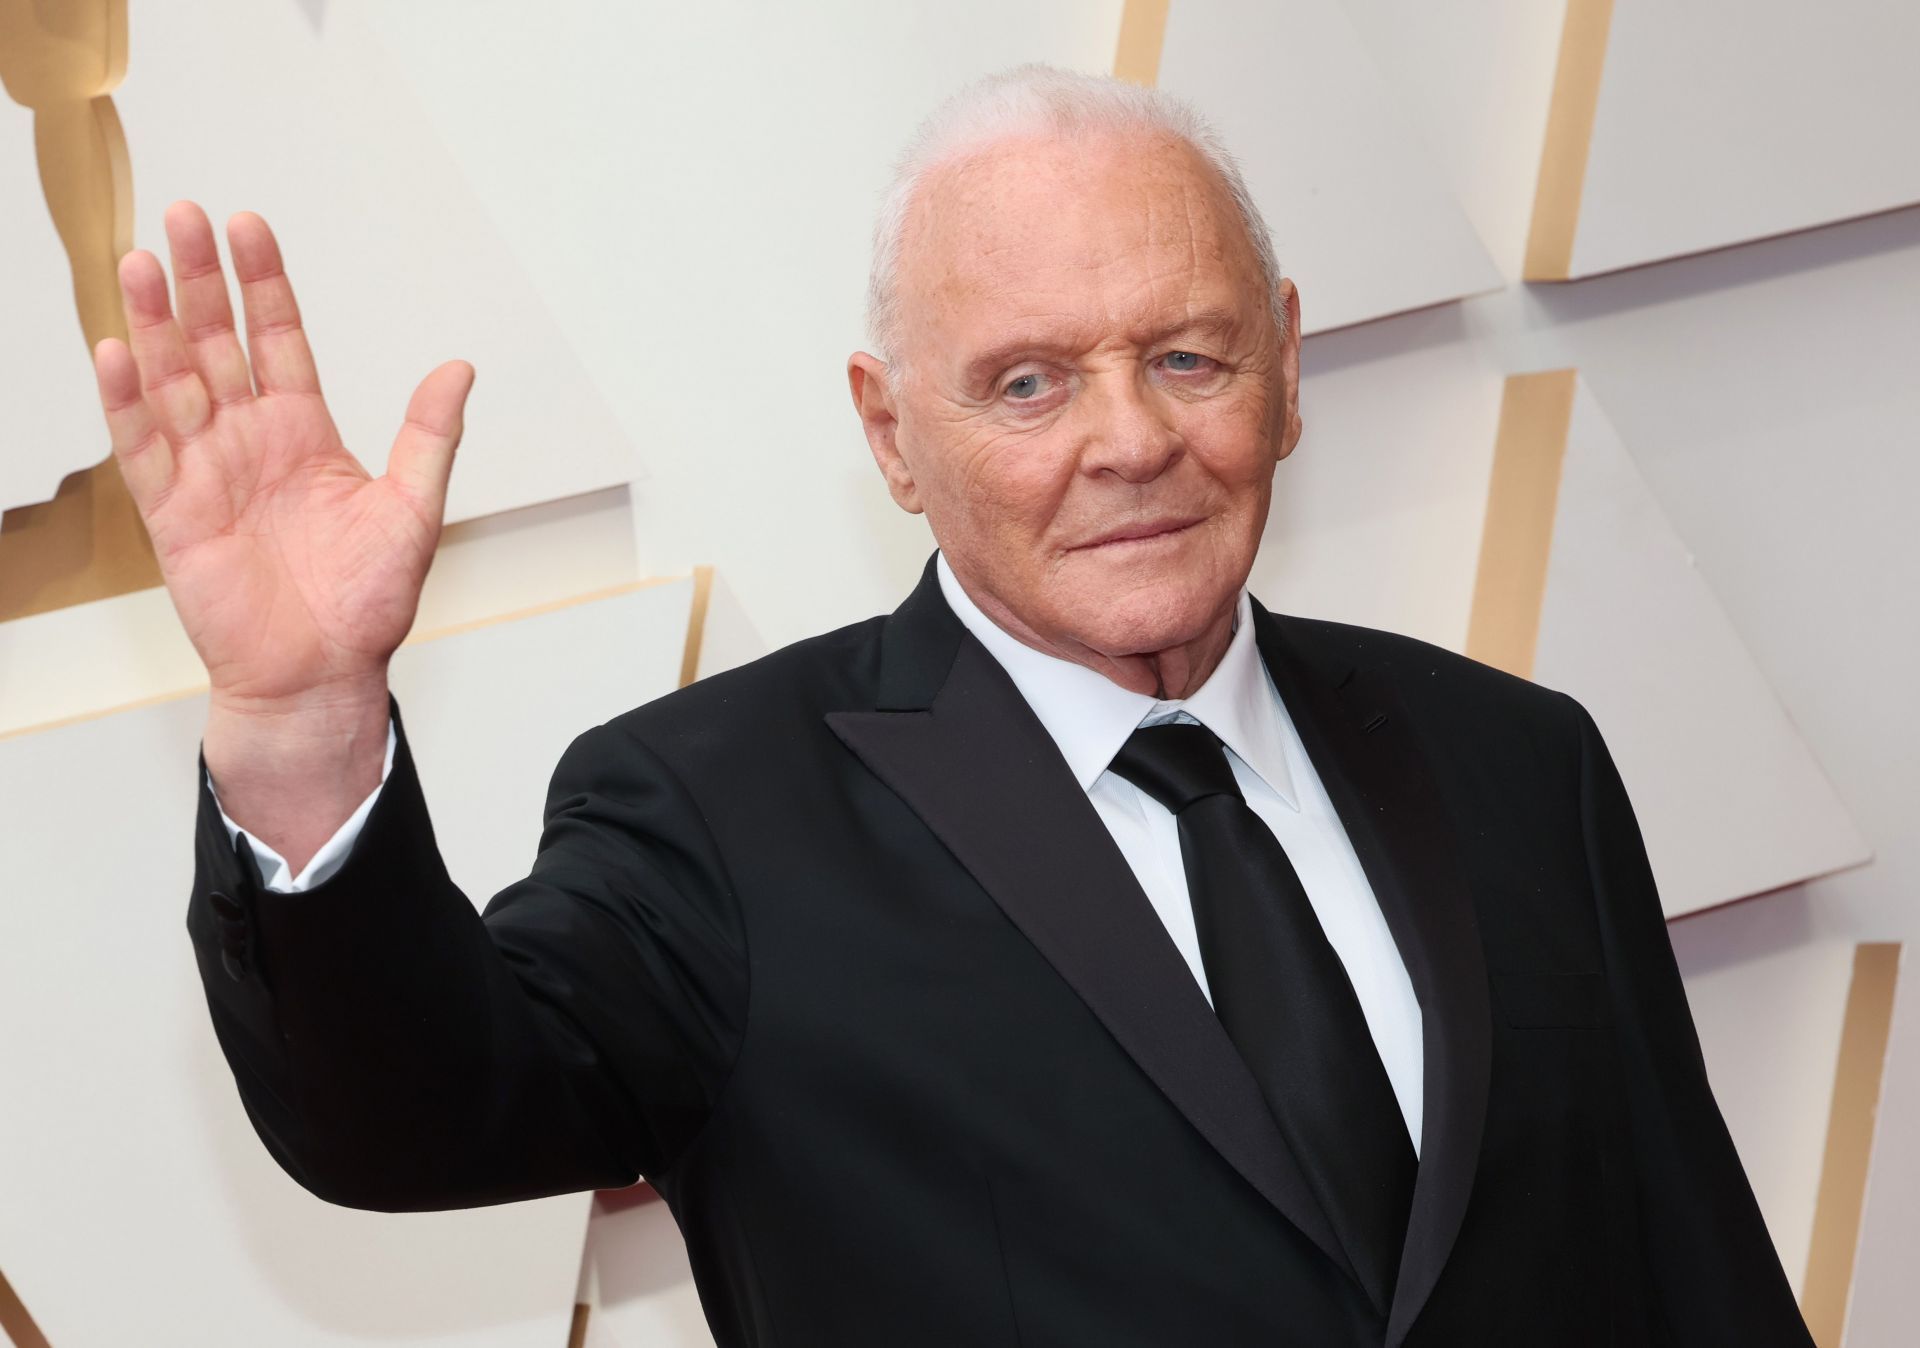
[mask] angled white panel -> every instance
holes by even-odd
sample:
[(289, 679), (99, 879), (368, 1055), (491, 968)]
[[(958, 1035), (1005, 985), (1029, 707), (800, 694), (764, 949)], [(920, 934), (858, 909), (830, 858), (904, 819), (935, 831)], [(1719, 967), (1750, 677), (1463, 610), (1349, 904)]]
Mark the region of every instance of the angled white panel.
[(681, 1234), (664, 1202), (629, 1203), (618, 1200), (595, 1203), (589, 1222), (583, 1276), (591, 1302), (587, 1348), (713, 1348), (714, 1341), (702, 1310)]
[[(625, 482), (641, 472), (630, 438), (575, 351), (574, 339), (541, 299), (441, 143), (400, 71), (365, 33), (359, 5), (348, 0), (307, 7), (284, 0), (214, 0), (190, 6), (132, 5), (129, 71), (116, 100), (129, 142), (135, 198), (135, 243), (167, 258), (161, 212), (181, 196), (203, 204), (224, 246), (224, 219), (243, 208), (263, 214), (281, 242), (331, 410), (349, 448), (375, 474), (381, 473), (413, 388), (435, 365), (457, 356), (470, 360), (478, 371), (449, 493), (448, 520), (459, 520)], [(565, 247), (570, 200), (540, 202), (551, 229), (550, 246)], [(539, 118), (538, 104), (515, 97), (526, 117)]]
[[(0, 1265), (54, 1344), (213, 1343), (289, 1345), (432, 1344), (439, 1348), (553, 1348), (566, 1340), (590, 1198), (584, 1194), (447, 1213), (378, 1215), (315, 1200), (280, 1171), (252, 1131), (215, 1038), (182, 923), (191, 876), (196, 754), (206, 706), (198, 695), (0, 741), (0, 798), (8, 802), (8, 897), (0, 911), (0, 1053), (0, 1194)], [(536, 850), (547, 783), (563, 748), (578, 731), (672, 688), (681, 658), (691, 585), (681, 580), (401, 648), (393, 672), (444, 857), (476, 906), (528, 870)]]
[(1525, 0), (1342, 0), (1343, 7), (1408, 119), (1431, 147), (1447, 182), (1489, 252), (1508, 278), (1520, 276), (1553, 84), (1563, 16), (1561, 4)]
[(703, 629), (696, 676), (701, 678), (745, 664), (768, 653), (770, 648), (747, 614), (737, 594), (724, 576), (716, 573), (712, 579)]
[(1914, 53), (1920, 50), (1920, 6), (1883, 0), (1838, 0), (1818, 5), (1796, 0), (1695, 0), (1682, 4), (1619, 0), (1614, 4), (1574, 243), (1571, 275), (1582, 276), (1824, 224), (1920, 201), (1920, 81), (1914, 78)]
[(391, 684), (407, 718), (409, 739), (421, 743), (416, 764), (428, 802), (450, 801), (435, 814), (458, 812), (450, 826), (435, 826), (451, 875), (472, 895), (490, 895), (532, 866), (551, 769), (574, 734), (674, 689), (685, 649), (692, 583), (684, 578), (645, 586), (610, 598), (583, 602), (401, 648), (393, 663)]
[(0, 623), (0, 736), (205, 685), (207, 672), (186, 634), (165, 588), (156, 587)]
[(78, 317), (69, 263), (44, 200), (34, 148), (33, 113), (0, 95), (0, 257), (7, 258), (4, 288), (0, 295), (0, 413), (0, 510), (52, 498), (63, 476), (103, 459), (111, 449), (98, 401), (87, 343)]
[[(163, 586), (0, 623), (0, 735), (204, 687), (207, 675)], [(471, 521), (445, 530), (425, 584), (409, 641), (421, 640), (448, 627), (507, 614), (634, 580), (631, 522), (624, 489), (614, 489)]]
[(1605, 414), (1583, 381), (1576, 396), (1562, 470), (1533, 677), (1578, 698), (1592, 712), (1629, 790), (1668, 915), (1675, 916), (1867, 861), (1868, 846), (1671, 526)]
[(922, 521), (897, 511), (872, 463), (846, 389), (845, 356), (865, 344), (862, 313), (872, 219), (892, 162), (917, 122), (967, 79), (1032, 59), (1097, 73), (1112, 69), (1120, 0), (982, 0), (964, 5), (880, 4), (857, 0), (801, 5), (722, 0), (694, 5), (528, 5), (507, 0), (411, 0), (366, 11), (456, 159), (646, 457), (652, 476), (633, 490), (642, 573), (678, 573), (699, 562), (714, 563), (772, 646), (893, 608), (914, 583), (933, 544)]
[(1828, 1134), (1843, 1020), (1852, 983), (1855, 942), (1842, 939), (1808, 939), (1803, 906), (1784, 901), (1738, 906), (1674, 923), (1671, 933), (1716, 1100), (1735, 1143), (1783, 1267), (1796, 1292), (1802, 1294)]
[(1169, 9), (1157, 84), (1189, 99), (1214, 121), (1228, 149), (1236, 155), (1272, 231), (1283, 267), (1300, 286), (1304, 331), (1321, 331), (1486, 291), (1503, 281), (1450, 189), (1441, 167), (1363, 47), (1339, 0), (1174, 0)]
[(1920, 1127), (1920, 995), (1915, 994), (1916, 965), (1911, 944), (1905, 951), (1896, 991), (1859, 1239), (1845, 1343), (1850, 1348), (1899, 1348), (1913, 1333), (1913, 1271), (1920, 1266), (1920, 1234), (1914, 1223), (1914, 1196), (1920, 1193), (1920, 1150), (1911, 1143)]
[[(1303, 357), (1301, 441), (1276, 470), (1269, 522), (1248, 586), (1269, 608), (1385, 628), (1458, 649), (1465, 641), (1504, 379), (1465, 345), (1444, 343), (1382, 353), (1368, 330), (1314, 339)], [(1405, 320), (1416, 323), (1439, 320), (1438, 313)]]

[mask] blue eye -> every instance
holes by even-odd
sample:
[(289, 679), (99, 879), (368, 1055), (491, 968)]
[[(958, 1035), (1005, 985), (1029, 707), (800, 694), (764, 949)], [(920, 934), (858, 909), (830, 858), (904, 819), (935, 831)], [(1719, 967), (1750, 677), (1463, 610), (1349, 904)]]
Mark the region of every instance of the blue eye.
[(1191, 372), (1197, 370), (1202, 359), (1197, 353), (1182, 351), (1169, 352), (1165, 359), (1169, 368), (1179, 372)]
[(1020, 400), (1032, 399), (1040, 390), (1041, 375), (1036, 374), (1028, 374), (1011, 381), (1004, 390), (1007, 396)]

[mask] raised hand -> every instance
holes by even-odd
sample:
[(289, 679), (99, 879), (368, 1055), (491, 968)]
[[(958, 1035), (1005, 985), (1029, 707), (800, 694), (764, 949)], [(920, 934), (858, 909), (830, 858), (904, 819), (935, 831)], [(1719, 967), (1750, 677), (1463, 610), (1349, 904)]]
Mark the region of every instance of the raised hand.
[(327, 408), (276, 240), (262, 217), (242, 212), (228, 222), (228, 238), (243, 301), (251, 360), (236, 336), (226, 284), (208, 218), (198, 205), (180, 200), (165, 213), (179, 317), (170, 310), (166, 277), (154, 254), (136, 249), (121, 259), (119, 275), (131, 344), (105, 339), (94, 350), (99, 391), (117, 461), (148, 529), (171, 600), (207, 669), (216, 704), (284, 713), (338, 691), (384, 684), (386, 663), (411, 626), (442, 525), (446, 489), (474, 371), (465, 361), (449, 361), (428, 374), (411, 397), (384, 476), (373, 478), (344, 445)]
[(250, 357), (238, 340), (210, 222), (197, 204), (181, 200), (165, 212), (179, 318), (170, 309), (166, 276), (153, 253), (136, 249), (121, 260), (118, 271), (131, 344), (105, 338), (94, 351), (99, 391), (117, 462), (148, 530), (170, 597), (209, 674), (211, 697), (202, 751), (226, 814), (281, 854), (296, 873), (381, 779), (388, 716), (387, 661), (412, 624), (442, 526), (445, 494), (474, 371), (464, 360), (443, 363), (420, 383), (410, 400), (384, 476), (375, 479), (345, 447), (329, 413), (276, 241), (263, 218), (244, 212), (229, 219), (228, 238), (245, 310)]

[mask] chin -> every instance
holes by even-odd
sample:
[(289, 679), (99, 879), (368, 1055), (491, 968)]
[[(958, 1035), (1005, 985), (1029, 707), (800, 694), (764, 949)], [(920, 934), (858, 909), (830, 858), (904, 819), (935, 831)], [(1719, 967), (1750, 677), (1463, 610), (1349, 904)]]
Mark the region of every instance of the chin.
[(1105, 584), (1076, 585), (1065, 623), (1083, 644), (1112, 658), (1166, 650), (1199, 639), (1237, 597), (1243, 580), (1206, 574), (1191, 570), (1171, 570), (1145, 576), (1117, 576)]
[(1112, 659), (1163, 651), (1199, 640), (1231, 609), (1245, 583), (1258, 545), (1258, 531), (1241, 528), (1239, 520), (1217, 515), (1202, 525), (1172, 536), (1072, 552), (1052, 577), (1052, 608), (1057, 621), (1082, 644)]

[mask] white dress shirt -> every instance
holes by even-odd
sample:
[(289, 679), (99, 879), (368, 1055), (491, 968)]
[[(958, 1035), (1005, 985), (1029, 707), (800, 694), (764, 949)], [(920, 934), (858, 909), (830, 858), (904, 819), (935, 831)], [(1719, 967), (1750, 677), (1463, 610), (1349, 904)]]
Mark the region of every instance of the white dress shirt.
[[(1231, 645), (1207, 681), (1186, 700), (1161, 700), (1127, 690), (1081, 665), (1038, 652), (997, 627), (964, 592), (941, 553), (935, 565), (943, 595), (957, 617), (1005, 669), (1059, 749), (1128, 863), (1194, 977), (1211, 1002), (1173, 814), (1130, 782), (1106, 769), (1131, 733), (1140, 726), (1170, 720), (1196, 720), (1225, 742), (1232, 771), (1249, 807), (1273, 831), (1292, 863), (1330, 943), (1346, 969), (1418, 1155), (1421, 1134), (1423, 1061), (1421, 1008), (1372, 888), (1256, 648), (1249, 596), (1241, 592)], [(285, 859), (257, 839), (248, 837), (268, 889), (295, 893), (328, 878), (343, 861), (381, 789), (378, 785), (300, 872), (289, 880)], [(382, 784), (390, 773), (396, 737), (391, 718)], [(222, 809), (221, 818), (233, 838), (241, 831)]]
[(1054, 741), (1139, 881), (1204, 993), (1208, 988), (1174, 815), (1138, 787), (1106, 769), (1136, 727), (1171, 720), (1196, 720), (1224, 741), (1234, 776), (1249, 807), (1271, 829), (1291, 860), (1326, 935), (1346, 969), (1418, 1154), (1422, 1124), (1422, 1014), (1403, 961), (1361, 865), (1257, 650), (1249, 595), (1241, 592), (1230, 647), (1205, 683), (1185, 700), (1161, 700), (1125, 689), (1089, 668), (1039, 652), (1006, 633), (984, 614), (961, 587), (942, 554), (935, 563), (943, 595), (959, 619), (1004, 668)]

